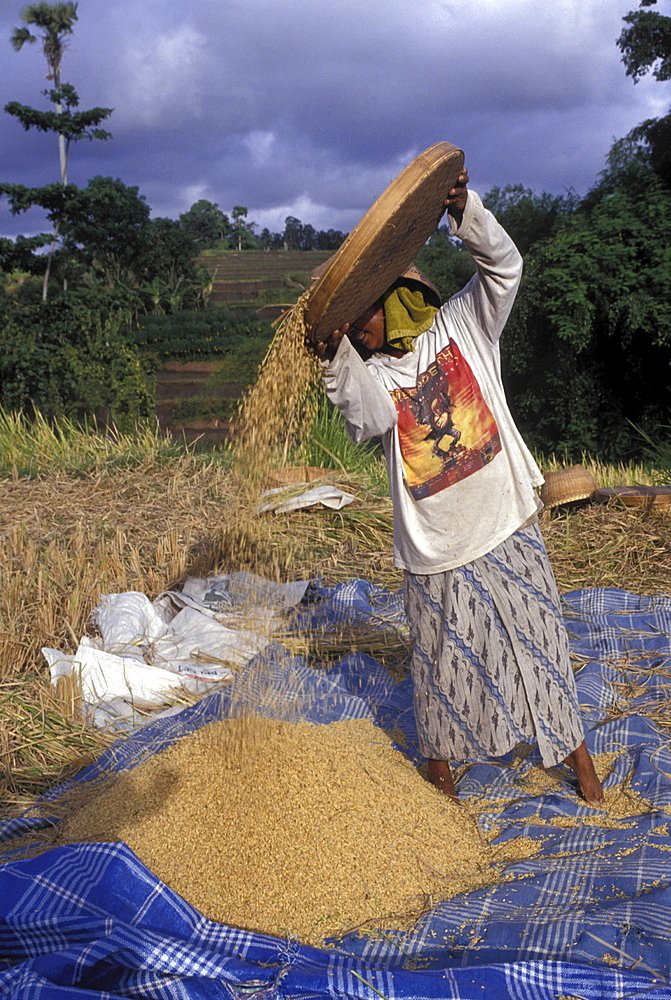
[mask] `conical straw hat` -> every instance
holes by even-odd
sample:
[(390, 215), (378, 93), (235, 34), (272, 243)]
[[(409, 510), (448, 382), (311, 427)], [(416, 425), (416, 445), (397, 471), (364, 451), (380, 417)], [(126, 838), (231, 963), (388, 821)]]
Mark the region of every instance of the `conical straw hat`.
[(566, 503), (588, 498), (593, 494), (596, 488), (596, 484), (591, 474), (584, 466), (576, 465), (566, 469), (545, 473), (545, 481), (540, 490), (540, 497), (545, 507), (551, 508)]
[(330, 261), (329, 265), (310, 290), (305, 309), (304, 319), (308, 335), (314, 340), (324, 340), (344, 323), (354, 321), (408, 268), (413, 259), (437, 226), (445, 210), (444, 200), (456, 181), (464, 163), (463, 153), (449, 142), (439, 142), (416, 157), (386, 189), (364, 216)]

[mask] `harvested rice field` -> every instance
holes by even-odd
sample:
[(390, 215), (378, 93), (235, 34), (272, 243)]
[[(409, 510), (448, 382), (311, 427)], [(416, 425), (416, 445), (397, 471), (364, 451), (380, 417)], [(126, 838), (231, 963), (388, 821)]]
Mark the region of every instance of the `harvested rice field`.
[[(380, 472), (349, 474), (341, 461), (328, 479), (354, 495), (356, 502), (340, 511), (304, 510), (288, 515), (258, 514), (255, 507), (259, 486), (273, 464), (310, 460), (290, 449), (292, 436), (304, 436), (314, 402), (309, 390), (315, 375), (314, 361), (304, 352), (302, 325), (297, 321), (286, 324), (264, 364), (259, 381), (242, 404), (238, 425), (235, 474), (221, 455), (175, 450), (147, 434), (141, 442), (108, 440), (71, 430), (60, 436), (40, 422), (29, 434), (23, 425), (4, 431), (5, 464), (12, 472), (0, 481), (0, 533), (3, 543), (0, 571), (0, 816), (16, 816), (42, 792), (97, 757), (114, 737), (81, 722), (77, 692), (64, 685), (53, 691), (40, 650), (44, 645), (73, 653), (81, 635), (91, 631), (89, 617), (103, 594), (137, 590), (152, 598), (190, 577), (245, 569), (278, 581), (316, 576), (328, 585), (359, 576), (395, 591), (402, 578), (391, 562), (392, 514), (389, 498), (379, 493)], [(589, 504), (544, 514), (541, 524), (561, 590), (610, 585), (649, 595), (668, 590), (671, 573), (671, 516), (665, 511), (644, 511)], [(472, 843), (471, 867), (444, 858), (437, 864), (420, 855), (441, 874), (439, 890), (418, 861), (410, 866), (414, 881), (402, 887), (402, 899), (387, 900), (378, 887), (391, 879), (377, 876), (370, 911), (348, 905), (330, 917), (321, 912), (294, 932), (312, 941), (368, 920), (422, 910), (421, 899), (449, 892), (444, 883), (455, 866), (473, 879), (486, 864), (486, 848)], [(353, 629), (346, 635), (292, 637), (292, 652), (306, 652), (315, 663), (329, 663), (348, 652), (362, 651), (381, 661), (396, 678), (403, 675), (409, 650), (399, 635)], [(242, 797), (252, 782), (270, 816), (295, 765), (286, 765), (281, 774), (268, 754), (262, 767), (240, 766)], [(451, 808), (420, 777), (404, 765), (403, 780), (387, 778), (378, 788), (404, 788), (412, 775), (416, 795), (446, 816)], [(81, 831), (77, 836), (132, 839), (145, 827), (138, 818), (121, 820), (99, 833)], [(192, 902), (216, 918), (261, 927), (249, 913), (249, 898), (233, 917), (204, 902), (194, 886)], [(191, 898), (172, 871), (163, 870), (155, 849), (148, 862), (170, 885)], [(160, 756), (158, 788), (191, 788), (186, 776), (171, 787), (164, 754)], [(336, 792), (331, 786), (308, 809), (326, 808)], [(143, 781), (141, 769), (119, 779), (119, 786)], [(178, 797), (167, 794), (165, 808), (173, 808)], [(227, 773), (222, 764), (216, 778), (223, 782)], [(462, 813), (458, 823), (474, 832)], [(196, 816), (196, 804), (180, 813)], [(145, 806), (148, 798), (126, 795)], [(597, 485), (604, 469), (593, 468)], [(389, 848), (381, 851), (389, 867)], [(231, 789), (221, 788), (220, 801)]]
[[(0, 561), (0, 816), (15, 816), (38, 795), (97, 756), (113, 737), (82, 724), (74, 692), (52, 690), (40, 647), (49, 646), (73, 653), (80, 636), (90, 630), (90, 616), (102, 594), (138, 590), (152, 598), (189, 577), (245, 568), (279, 581), (319, 575), (329, 585), (359, 576), (395, 591), (402, 580), (391, 559), (392, 516), (389, 499), (372, 490), (366, 476), (333, 471), (331, 480), (356, 496), (355, 502), (341, 511), (305, 510), (289, 515), (254, 515), (240, 506), (238, 487), (228, 466), (219, 459), (185, 452), (164, 457), (153, 448), (117, 469), (107, 453), (84, 470), (72, 469), (69, 457), (39, 460), (36, 475), (14, 474), (0, 480), (0, 535), (4, 544)], [(668, 512), (618, 508), (599, 503), (544, 513), (541, 526), (562, 593), (583, 587), (614, 586), (642, 594), (669, 593), (671, 576), (671, 516)], [(341, 637), (306, 636), (296, 648), (327, 662), (358, 649), (380, 659), (396, 677), (404, 672), (408, 649), (397, 635), (353, 629)], [(649, 707), (655, 721), (665, 726), (671, 716), (662, 704)]]
[(481, 838), (472, 817), (426, 782), (379, 728), (366, 719), (315, 725), (252, 717), (212, 723), (115, 779), (62, 822), (58, 843), (123, 840), (168, 885), (214, 921), (316, 945), (350, 930), (407, 929), (435, 902), (499, 879), (501, 868), (490, 863), (490, 849)]

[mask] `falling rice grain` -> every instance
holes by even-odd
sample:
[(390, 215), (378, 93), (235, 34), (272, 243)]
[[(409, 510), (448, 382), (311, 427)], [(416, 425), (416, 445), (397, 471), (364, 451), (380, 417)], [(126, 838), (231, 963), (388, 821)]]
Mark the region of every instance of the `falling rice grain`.
[(285, 464), (290, 449), (305, 433), (309, 427), (314, 413), (315, 392), (319, 371), (315, 357), (306, 349), (305, 307), (309, 293), (309, 289), (299, 299), (295, 306), (283, 316), (261, 366), (257, 381), (243, 400), (231, 432), (236, 471), (241, 480), (255, 485), (277, 465)]

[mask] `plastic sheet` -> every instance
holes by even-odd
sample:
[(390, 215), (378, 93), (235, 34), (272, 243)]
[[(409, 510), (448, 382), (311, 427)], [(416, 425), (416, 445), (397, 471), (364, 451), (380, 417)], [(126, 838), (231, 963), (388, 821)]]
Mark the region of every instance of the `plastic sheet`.
[(251, 573), (241, 572), (227, 575), (187, 579), (182, 591), (163, 592), (153, 603), (140, 591), (105, 595), (92, 615), (100, 631), (100, 638), (83, 637), (75, 655), (48, 648), (42, 649), (55, 685), (61, 677), (75, 676), (80, 686), (85, 716), (94, 726), (125, 730), (145, 722), (147, 711), (162, 709), (154, 714), (175, 714), (165, 707), (182, 689), (201, 695), (216, 682), (232, 678), (232, 667), (241, 667), (268, 646), (272, 634), (281, 626), (290, 610), (302, 600), (309, 582), (303, 580), (280, 585)]
[[(206, 920), (152, 875), (125, 845), (80, 845), (51, 851), (28, 861), (8, 861), (0, 867), (0, 953), (6, 964), (0, 975), (0, 995), (52, 1000), (62, 997), (228, 998), (253, 994), (265, 997), (435, 997), (534, 1000), (630, 997), (671, 1000), (671, 816), (671, 757), (667, 736), (640, 714), (626, 714), (624, 683), (636, 680), (634, 702), (662, 701), (671, 694), (671, 599), (639, 598), (621, 591), (601, 590), (567, 594), (567, 618), (582, 665), (577, 687), (590, 729), (587, 740), (593, 753), (618, 753), (611, 785), (627, 774), (632, 789), (650, 802), (650, 810), (634, 813), (621, 830), (580, 824), (596, 814), (578, 798), (569, 772), (541, 795), (524, 790), (524, 777), (539, 761), (533, 751), (522, 765), (511, 756), (499, 761), (470, 762), (458, 785), (464, 799), (485, 794), (503, 810), (482, 813), (482, 827), (497, 824), (500, 840), (522, 835), (544, 837), (539, 854), (508, 869), (513, 879), (436, 905), (409, 933), (390, 932), (374, 937), (351, 935), (322, 950), (214, 924)], [(331, 669), (316, 670), (273, 643), (246, 667), (233, 685), (170, 718), (144, 726), (80, 775), (78, 781), (92, 780), (104, 767), (129, 767), (203, 723), (262, 701), (269, 688), (286, 692), (284, 712), (320, 722), (371, 715), (381, 726), (402, 730), (411, 759), (418, 760), (410, 681), (394, 685), (384, 669), (369, 657), (353, 653)], [(308, 621), (399, 619), (398, 599), (360, 580), (323, 592), (299, 613)], [(29, 816), (0, 825), (5, 842), (40, 823)], [(551, 818), (566, 817), (578, 824), (566, 828), (550, 826)]]

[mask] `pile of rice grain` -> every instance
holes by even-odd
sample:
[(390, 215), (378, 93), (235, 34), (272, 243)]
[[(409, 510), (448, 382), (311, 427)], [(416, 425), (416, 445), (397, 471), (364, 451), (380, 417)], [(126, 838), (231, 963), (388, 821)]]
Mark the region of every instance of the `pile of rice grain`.
[(469, 815), (426, 782), (393, 745), (384, 732), (365, 719), (322, 725), (282, 722), (256, 716), (210, 724), (132, 770), (116, 775), (108, 787), (61, 822), (61, 843), (124, 840), (153, 872), (208, 917), (218, 922), (278, 936), (291, 936), (314, 946), (355, 927), (408, 928), (430, 904), (494, 880), (488, 850)]

